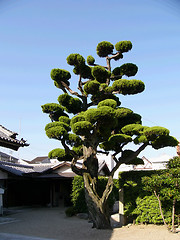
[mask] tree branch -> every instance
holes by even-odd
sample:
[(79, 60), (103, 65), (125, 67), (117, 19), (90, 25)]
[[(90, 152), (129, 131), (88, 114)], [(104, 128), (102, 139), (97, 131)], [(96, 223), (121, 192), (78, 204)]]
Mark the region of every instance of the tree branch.
[(113, 154), (112, 156), (113, 159), (116, 163), (117, 165), (118, 161), (117, 159)]
[(100, 153), (108, 155), (109, 153), (109, 152), (98, 150), (97, 149), (97, 153)]
[[(111, 58), (107, 56), (106, 58), (107, 66), (107, 70), (111, 72), (111, 66), (110, 62)], [(110, 78), (107, 78), (106, 83), (109, 87), (110, 82)]]
[(141, 151), (142, 151), (147, 147), (149, 143), (144, 143), (144, 144), (140, 146), (140, 147), (135, 153), (136, 156), (134, 157), (137, 157)]
[(84, 94), (84, 92), (82, 87), (83, 83), (82, 85), (82, 79), (81, 75), (79, 75), (78, 88), (82, 94), (83, 96)]
[(78, 92), (73, 91), (67, 84), (62, 81), (61, 80), (61, 84), (73, 95), (75, 95), (82, 99), (84, 97), (82, 95), (78, 94)]
[(111, 60), (112, 59), (118, 58), (117, 57), (123, 53), (120, 52), (119, 52), (112, 54), (112, 56), (108, 58)]
[(106, 205), (106, 203), (110, 194), (112, 191), (114, 183), (113, 181), (113, 177), (111, 176), (109, 176), (108, 181), (106, 185), (106, 187), (101, 198), (102, 205)]
[(114, 176), (115, 171), (119, 168), (122, 163), (125, 163), (126, 164), (139, 155), (139, 153), (145, 149), (147, 147), (148, 143), (143, 143), (145, 144), (141, 145), (139, 149), (135, 152), (129, 156), (125, 158), (124, 157), (120, 157), (118, 160), (118, 162), (112, 170), (111, 169), (110, 175), (113, 176)]
[(162, 208), (161, 201), (159, 197), (159, 193), (158, 196), (156, 192), (154, 189), (154, 193), (158, 201), (160, 211), (161, 215), (161, 216), (163, 220), (164, 225), (167, 227), (167, 226), (163, 213)]
[(88, 171), (85, 169), (80, 168), (76, 166), (77, 160), (79, 160), (79, 156), (72, 150), (66, 145), (68, 144), (66, 144), (64, 139), (62, 139), (61, 142), (64, 148), (66, 153), (69, 154), (73, 155), (73, 158), (71, 162), (71, 167), (72, 171), (78, 175), (83, 176), (83, 173)]
[(113, 79), (117, 78), (121, 79), (122, 77), (122, 75), (117, 75), (115, 76), (111, 76), (110, 79), (115, 80)]
[(78, 175), (83, 176), (83, 173), (86, 173), (88, 171), (86, 169), (80, 168), (76, 166), (77, 160), (80, 158), (76, 158), (74, 157), (71, 162), (71, 167), (72, 171)]

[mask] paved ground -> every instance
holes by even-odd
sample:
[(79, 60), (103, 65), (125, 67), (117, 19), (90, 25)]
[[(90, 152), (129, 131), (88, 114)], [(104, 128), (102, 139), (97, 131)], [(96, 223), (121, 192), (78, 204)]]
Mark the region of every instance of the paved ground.
[(53, 239), (41, 238), (29, 236), (20, 235), (16, 234), (0, 233), (0, 240), (55, 240)]
[(167, 229), (162, 226), (155, 226), (151, 225), (147, 226), (142, 225), (138, 226), (133, 226), (120, 228), (116, 228), (112, 230), (102, 230), (92, 229), (92, 224), (85, 220), (74, 217), (70, 218), (66, 217), (63, 208), (36, 208), (30, 209), (23, 209), (13, 212), (6, 216), (0, 218), (0, 240), (71, 240), (75, 239), (80, 240), (153, 240), (180, 240), (180, 233), (176, 234), (173, 234), (167, 231)]

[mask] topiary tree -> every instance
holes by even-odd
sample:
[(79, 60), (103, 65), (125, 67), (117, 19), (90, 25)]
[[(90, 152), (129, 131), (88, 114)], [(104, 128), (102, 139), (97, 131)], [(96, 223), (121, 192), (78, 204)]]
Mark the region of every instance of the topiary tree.
[[(111, 69), (111, 64), (112, 60), (116, 61), (123, 58), (123, 54), (131, 50), (133, 44), (129, 41), (120, 41), (114, 45), (104, 40), (97, 45), (97, 55), (101, 58), (106, 58), (106, 66), (97, 65), (93, 56), (88, 56), (86, 62), (83, 56), (79, 54), (70, 54), (67, 58), (67, 63), (74, 67), (73, 71), (75, 75), (79, 76), (77, 83), (77, 91), (73, 90), (70, 85), (71, 74), (67, 71), (62, 69), (53, 69), (51, 72), (51, 77), (56, 87), (64, 92), (58, 98), (58, 103), (50, 103), (42, 106), (42, 112), (48, 113), (52, 122), (45, 127), (46, 133), (49, 138), (60, 140), (63, 149), (57, 149), (53, 150), (49, 153), (49, 157), (65, 161), (71, 161), (72, 170), (78, 175), (83, 176), (84, 180), (86, 200), (89, 212), (95, 227), (99, 229), (104, 229), (111, 228), (110, 223), (110, 215), (107, 206), (107, 201), (113, 187), (113, 175), (122, 163), (131, 164), (138, 164), (143, 161), (138, 158), (139, 153), (149, 145), (156, 149), (162, 148), (168, 146), (176, 146), (178, 142), (176, 139), (169, 135), (169, 130), (162, 127), (147, 127), (142, 125), (141, 116), (129, 109), (121, 106), (121, 103), (116, 95), (120, 94), (125, 95), (137, 94), (144, 91), (145, 86), (142, 81), (133, 79), (127, 80), (122, 77), (132, 77), (137, 73), (138, 69), (136, 65), (132, 63), (127, 63), (113, 69)], [(99, 152), (106, 154), (111, 153), (116, 165), (111, 171), (104, 193), (100, 197), (97, 193), (98, 183), (98, 160), (96, 154)], [(137, 147), (136, 151), (128, 150), (128, 143), (134, 143)], [(83, 164), (81, 170), (76, 164), (79, 159), (83, 159)]]

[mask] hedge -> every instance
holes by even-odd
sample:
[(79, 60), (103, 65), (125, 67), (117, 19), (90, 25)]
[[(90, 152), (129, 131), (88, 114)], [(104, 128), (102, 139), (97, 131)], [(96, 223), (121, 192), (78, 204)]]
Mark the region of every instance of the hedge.
[[(147, 176), (151, 177), (150, 176), (154, 174), (159, 174), (164, 170), (155, 170), (151, 171), (135, 171), (123, 172), (119, 174), (119, 184), (120, 188), (124, 188), (124, 211), (125, 219), (126, 223), (132, 222), (139, 223), (148, 223), (159, 224), (163, 223), (163, 221), (160, 212), (157, 198), (152, 194), (148, 192), (143, 189), (142, 178), (142, 177)], [(171, 222), (171, 203), (170, 205), (168, 201), (162, 201), (162, 206), (166, 222), (169, 223)]]

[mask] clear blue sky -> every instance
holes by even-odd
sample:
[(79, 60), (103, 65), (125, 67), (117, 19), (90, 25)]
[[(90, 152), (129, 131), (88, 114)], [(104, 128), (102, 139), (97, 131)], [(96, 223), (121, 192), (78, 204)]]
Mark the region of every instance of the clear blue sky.
[[(37, 0), (0, 0), (0, 101), (1, 117), (0, 124), (11, 130), (16, 132), (30, 143), (30, 147), (22, 148), (17, 152), (13, 151), (13, 156), (18, 156), (24, 159), (30, 160), (38, 156), (46, 156), (50, 150), (59, 146), (59, 141), (47, 139), (43, 128), (49, 121), (48, 115), (41, 113), (41, 105), (50, 102), (57, 102), (57, 97), (62, 93), (54, 85), (50, 77), (51, 68), (61, 68), (72, 71), (71, 67), (66, 63), (66, 57), (71, 53), (79, 53), (85, 57), (92, 55), (101, 63), (96, 54), (96, 47), (98, 43), (105, 40), (115, 44), (119, 41), (130, 40), (133, 44), (133, 49), (128, 53), (124, 54), (123, 60), (118, 62), (114, 67), (126, 62), (131, 62), (138, 65), (139, 71), (135, 78), (143, 81), (147, 89), (140, 95), (120, 97), (123, 105), (142, 115), (144, 125), (150, 126), (157, 125), (168, 128), (173, 136), (180, 140), (180, 112), (179, 103), (180, 87), (179, 83), (180, 69), (180, 2), (176, 0), (113, 0), (109, 1), (105, 0)], [(165, 148), (158, 151), (149, 148), (142, 153), (148, 158), (158, 156), (164, 153), (174, 156), (176, 153), (175, 148)], [(73, 77), (73, 86), (76, 86), (76, 77)], [(4, 148), (0, 148), (0, 151), (11, 153)]]

